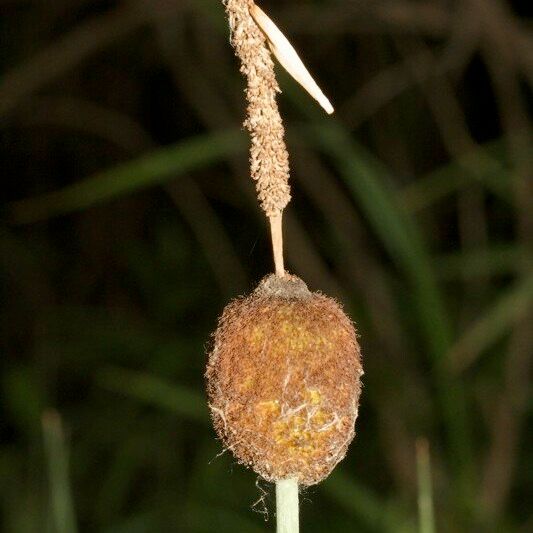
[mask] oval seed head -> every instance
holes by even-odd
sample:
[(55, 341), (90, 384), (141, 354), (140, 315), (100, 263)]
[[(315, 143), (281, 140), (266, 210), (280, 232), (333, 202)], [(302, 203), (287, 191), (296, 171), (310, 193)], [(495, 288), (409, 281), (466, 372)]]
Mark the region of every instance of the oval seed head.
[(263, 279), (251, 295), (234, 300), (225, 308), (214, 336), (214, 347), (210, 354), (206, 374), (211, 413), (218, 435), (241, 463), (250, 467), (269, 482), (295, 477), (300, 485), (311, 485), (319, 482), (329, 475), (337, 463), (343, 458), (354, 435), (354, 426), (358, 411), (362, 371), (360, 351), (354, 326), (336, 301), (319, 293), (311, 293), (301, 279), (287, 274), (283, 279), (271, 274)]

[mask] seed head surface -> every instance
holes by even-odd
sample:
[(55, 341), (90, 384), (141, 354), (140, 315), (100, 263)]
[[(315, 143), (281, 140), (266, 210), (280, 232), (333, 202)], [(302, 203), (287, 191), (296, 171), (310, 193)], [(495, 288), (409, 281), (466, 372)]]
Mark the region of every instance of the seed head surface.
[(236, 299), (227, 306), (220, 318), (206, 372), (211, 413), (218, 435), (239, 461), (252, 468), (269, 482), (296, 477), (300, 485), (312, 485), (324, 479), (344, 456), (354, 435), (354, 427), (358, 412), (362, 370), (360, 351), (354, 326), (336, 301), (319, 293), (311, 293), (299, 277), (286, 275), (283, 279), (273, 275), (265, 278), (251, 295)]

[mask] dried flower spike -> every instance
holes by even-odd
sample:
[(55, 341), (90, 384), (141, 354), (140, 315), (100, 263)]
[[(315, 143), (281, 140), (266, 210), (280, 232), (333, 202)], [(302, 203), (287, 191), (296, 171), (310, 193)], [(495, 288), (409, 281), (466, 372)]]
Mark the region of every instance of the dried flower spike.
[(362, 372), (360, 352), (353, 324), (334, 300), (318, 293), (311, 293), (300, 278), (286, 274), (282, 279), (272, 274), (265, 278), (251, 295), (235, 300), (225, 308), (214, 336), (214, 347), (209, 358), (207, 377), (211, 412), (216, 430), (226, 446), (238, 459), (269, 481), (296, 479), (300, 485), (312, 485), (324, 479), (344, 456), (353, 437), (361, 388), (360, 379)]
[(224, 0), (231, 32), (231, 42), (241, 62), (241, 72), (247, 77), (246, 97), (248, 102), (247, 118), (244, 124), (250, 133), (252, 142), (250, 154), (251, 175), (255, 182), (258, 199), (262, 208), (268, 217), (278, 217), (290, 200), (289, 173), (289, 163), (288, 154), (284, 140), (284, 129), (276, 101), (276, 95), (279, 90), (274, 71), (274, 65), (266, 43), (266, 39), (250, 15), (250, 11), (254, 4), (252, 0)]

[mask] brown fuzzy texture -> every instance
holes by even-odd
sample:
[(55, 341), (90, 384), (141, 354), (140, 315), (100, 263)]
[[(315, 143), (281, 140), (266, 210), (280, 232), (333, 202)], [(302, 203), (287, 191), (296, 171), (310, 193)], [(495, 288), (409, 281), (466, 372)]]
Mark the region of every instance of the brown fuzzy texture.
[(241, 71), (247, 78), (246, 96), (248, 101), (247, 118), (244, 124), (250, 133), (252, 144), (250, 154), (251, 174), (256, 183), (256, 188), (261, 207), (269, 217), (279, 215), (290, 201), (289, 172), (288, 154), (284, 140), (284, 129), (276, 101), (276, 93), (280, 91), (275, 76), (273, 62), (263, 34), (254, 21), (249, 11), (254, 0), (224, 0), (231, 30), (231, 42), (241, 62)]
[(345, 455), (348, 446), (354, 436), (354, 426), (358, 411), (362, 371), (360, 351), (354, 326), (335, 300), (318, 293), (311, 293), (298, 277), (287, 275), (282, 279), (272, 275), (264, 279), (251, 295), (234, 300), (225, 308), (214, 336), (214, 347), (210, 355), (206, 374), (211, 413), (217, 433), (240, 462), (250, 467), (269, 482), (295, 477), (301, 485), (312, 485), (324, 479)]

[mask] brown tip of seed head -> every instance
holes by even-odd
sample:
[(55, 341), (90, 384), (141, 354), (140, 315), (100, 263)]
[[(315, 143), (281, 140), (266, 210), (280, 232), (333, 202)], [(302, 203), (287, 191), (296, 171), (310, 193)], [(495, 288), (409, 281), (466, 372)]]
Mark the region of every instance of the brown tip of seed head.
[(272, 275), (263, 279), (251, 295), (233, 301), (225, 308), (214, 336), (214, 347), (210, 355), (206, 374), (211, 412), (216, 430), (227, 448), (231, 450), (239, 461), (251, 467), (264, 478), (270, 481), (296, 477), (301, 485), (315, 484), (324, 479), (344, 456), (353, 437), (361, 387), (360, 378), (362, 371), (360, 351), (354, 326), (336, 301), (321, 294), (310, 292), (304, 282), (296, 276), (286, 274), (283, 278)]
[(275, 274), (271, 274), (262, 279), (253, 293), (259, 297), (277, 297), (285, 299), (298, 298), (303, 299), (312, 297), (312, 295), (304, 281), (297, 276), (286, 273), (283, 278)]

